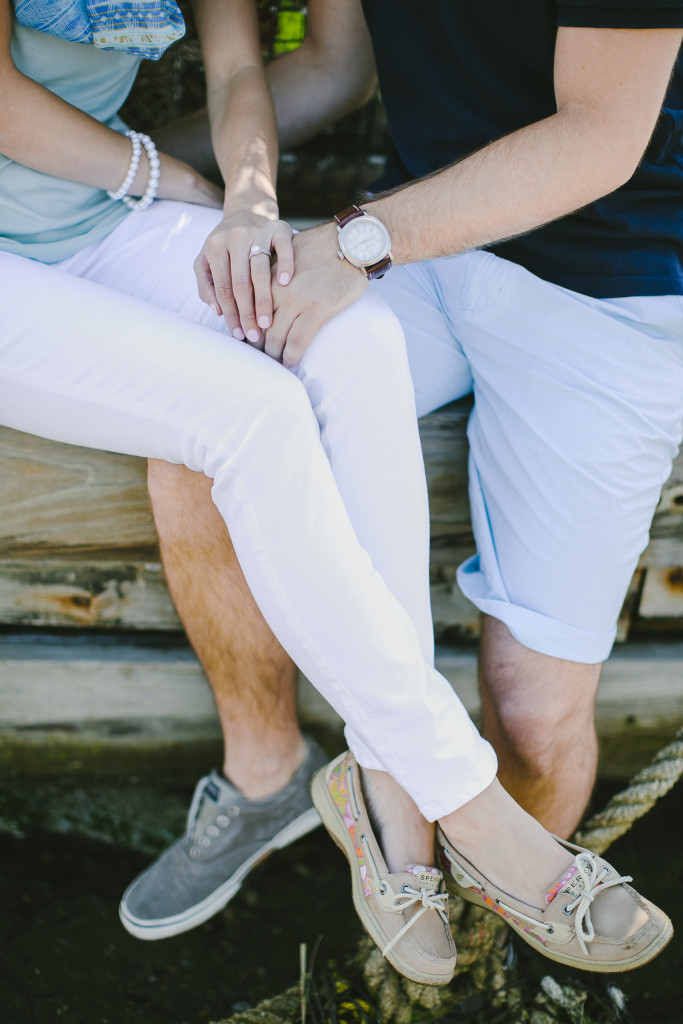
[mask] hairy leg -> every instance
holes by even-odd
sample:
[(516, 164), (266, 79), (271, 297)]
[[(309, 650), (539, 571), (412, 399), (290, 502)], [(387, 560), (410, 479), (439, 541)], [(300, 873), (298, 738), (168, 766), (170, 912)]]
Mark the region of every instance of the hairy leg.
[(224, 774), (251, 800), (270, 795), (286, 784), (303, 759), (304, 747), (296, 716), (294, 665), (273, 635), (262, 616), (246, 584), (224, 524), (210, 497), (211, 482), (203, 475), (176, 465), (150, 460), (148, 482), (169, 589), (188, 636), (211, 683), (225, 740)]
[(601, 668), (600, 664), (581, 664), (551, 657), (530, 650), (515, 640), (505, 625), (496, 619), (484, 615), (480, 657), (480, 681), (483, 716), (483, 733), (493, 745), (499, 758), (499, 779), (512, 796), (551, 831), (567, 838), (579, 823), (591, 793), (597, 768), (597, 740), (593, 718), (595, 699)]

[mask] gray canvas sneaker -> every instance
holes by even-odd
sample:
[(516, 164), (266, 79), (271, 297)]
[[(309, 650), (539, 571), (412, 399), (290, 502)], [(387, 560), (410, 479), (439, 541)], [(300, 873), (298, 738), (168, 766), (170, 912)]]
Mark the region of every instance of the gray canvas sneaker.
[(156, 861), (133, 881), (124, 894), (119, 909), (121, 921), (128, 932), (143, 940), (155, 940), (179, 934), (199, 925), (222, 909), (237, 892), (248, 872), (273, 851), (284, 847), (320, 825), (320, 818), (311, 801), (309, 786), (312, 776), (329, 758), (315, 742), (307, 738), (307, 752), (302, 764), (287, 786), (268, 798), (250, 802), (216, 770), (201, 779), (196, 788), (188, 816), (185, 835), (168, 848)]

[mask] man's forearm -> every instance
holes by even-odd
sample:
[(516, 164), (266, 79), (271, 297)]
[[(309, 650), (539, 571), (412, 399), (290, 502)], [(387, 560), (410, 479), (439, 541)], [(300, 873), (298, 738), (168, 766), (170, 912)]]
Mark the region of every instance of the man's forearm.
[(566, 109), (557, 115), (519, 130), (438, 173), (364, 205), (386, 225), (392, 237), (393, 262), (400, 264), (452, 254), (521, 234), (578, 209), (617, 188), (631, 176), (636, 166), (615, 155), (598, 119), (586, 111)]
[(560, 28), (556, 41), (554, 81), (558, 112), (494, 142), (459, 163), (372, 204), (372, 210), (391, 230), (395, 262), (403, 263), (454, 253), (524, 233), (581, 208), (624, 184), (634, 173), (656, 123), (682, 36), (678, 29), (628, 30)]

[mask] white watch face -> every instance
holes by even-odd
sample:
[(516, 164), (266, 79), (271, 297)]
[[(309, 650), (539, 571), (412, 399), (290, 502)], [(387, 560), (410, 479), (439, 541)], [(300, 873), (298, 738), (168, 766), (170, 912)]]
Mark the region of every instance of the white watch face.
[(355, 219), (345, 226), (340, 233), (340, 245), (345, 256), (353, 263), (360, 266), (369, 266), (377, 262), (387, 255), (390, 249), (390, 243), (388, 233), (382, 224), (376, 219), (369, 216), (362, 216)]

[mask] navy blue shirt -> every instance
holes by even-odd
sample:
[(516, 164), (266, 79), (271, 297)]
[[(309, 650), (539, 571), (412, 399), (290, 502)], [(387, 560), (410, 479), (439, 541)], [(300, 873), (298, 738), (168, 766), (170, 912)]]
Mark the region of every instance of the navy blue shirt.
[[(556, 112), (553, 78), (554, 49), (558, 26), (629, 28), (683, 27), (683, 0), (426, 0), (362, 0), (374, 48), (392, 139), (381, 187), (395, 186), (451, 164), (494, 140)], [(636, 174), (623, 187), (579, 211), (525, 235), (490, 247), (497, 254), (520, 264), (544, 279), (596, 297), (683, 293), (683, 55), (681, 51), (655, 132)]]

